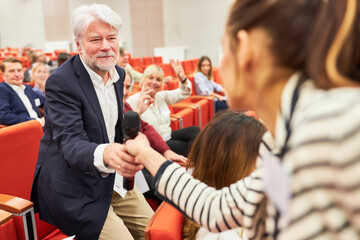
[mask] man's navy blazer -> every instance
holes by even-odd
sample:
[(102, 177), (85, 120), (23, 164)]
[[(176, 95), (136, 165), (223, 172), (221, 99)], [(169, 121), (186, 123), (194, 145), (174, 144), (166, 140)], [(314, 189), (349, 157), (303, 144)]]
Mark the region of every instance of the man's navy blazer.
[[(13, 88), (3, 81), (0, 85), (0, 124), (11, 125), (27, 121), (32, 119), (29, 114), (25, 106), (20, 98)], [(24, 85), (25, 87), (24, 93), (28, 98), (33, 108), (36, 112), (39, 118), (41, 118), (41, 115), (39, 107), (43, 107), (45, 101), (44, 97), (37, 93), (33, 91), (29, 85)]]
[[(75, 55), (51, 74), (46, 83), (46, 101), (44, 109), (45, 122), (44, 135), (41, 141), (39, 155), (35, 171), (31, 199), (35, 205), (35, 210), (39, 211), (41, 219), (57, 227), (67, 235), (76, 235), (77, 240), (85, 239), (89, 240), (98, 238), (108, 213), (113, 191), (115, 174), (110, 174), (106, 177), (102, 177), (94, 166), (94, 151), (99, 144), (109, 142), (104, 120), (98, 99), (92, 82), (79, 56)], [(118, 103), (118, 118), (115, 141), (121, 143), (123, 137), (121, 127), (123, 109), (122, 105), (123, 83), (125, 73), (123, 69), (117, 66), (115, 67), (121, 79), (114, 84)]]

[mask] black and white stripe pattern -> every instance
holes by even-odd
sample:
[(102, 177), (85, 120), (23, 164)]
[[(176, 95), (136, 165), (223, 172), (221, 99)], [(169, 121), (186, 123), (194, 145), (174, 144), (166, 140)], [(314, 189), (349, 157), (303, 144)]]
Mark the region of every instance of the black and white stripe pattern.
[[(286, 240), (293, 239), (360, 239), (360, 89), (352, 88), (346, 88), (324, 91), (316, 89), (311, 82), (310, 80), (303, 84), (291, 123), (292, 133), (289, 140), (289, 148), (283, 159), (283, 167), (292, 172), (291, 187), (292, 201), (287, 215), (279, 218), (278, 225), (280, 232), (278, 239)], [(252, 239), (272, 239), (275, 227), (275, 219), (276, 211), (273, 204), (264, 194), (263, 177), (264, 173), (262, 156), (266, 156), (269, 151), (275, 149), (270, 134), (266, 132), (260, 147), (256, 170), (248, 177), (226, 188), (217, 191), (194, 179), (180, 166), (173, 163), (157, 173), (156, 183), (159, 193), (179, 207), (182, 212), (211, 231), (215, 232), (237, 227), (241, 225), (245, 227), (247, 238)], [(285, 119), (289, 111), (292, 93), (298, 79), (294, 77), (289, 80), (282, 96), (282, 116), (278, 116), (275, 136), (279, 146), (282, 146), (285, 134)]]

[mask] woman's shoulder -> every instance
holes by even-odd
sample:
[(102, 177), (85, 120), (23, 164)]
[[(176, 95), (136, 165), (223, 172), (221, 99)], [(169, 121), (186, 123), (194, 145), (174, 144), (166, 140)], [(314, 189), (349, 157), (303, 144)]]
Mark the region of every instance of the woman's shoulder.
[(207, 78), (206, 77), (202, 72), (197, 72), (194, 74), (194, 78), (205, 78), (203, 77)]
[(322, 90), (313, 87), (302, 91), (300, 99), (296, 107), (296, 111), (294, 114), (294, 123), (297, 127), (299, 136), (320, 139), (326, 139), (330, 141), (341, 141), (341, 139), (345, 139), (346, 135), (351, 133), (355, 134), (360, 125), (360, 88), (337, 88), (329, 90)]

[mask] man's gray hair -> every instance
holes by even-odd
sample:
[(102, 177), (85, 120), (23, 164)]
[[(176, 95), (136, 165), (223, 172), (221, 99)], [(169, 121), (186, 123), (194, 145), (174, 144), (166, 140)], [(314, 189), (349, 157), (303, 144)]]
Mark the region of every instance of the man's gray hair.
[(119, 31), (122, 25), (122, 21), (119, 15), (106, 5), (102, 4), (93, 4), (91, 5), (84, 5), (77, 7), (73, 13), (72, 20), (72, 30), (75, 40), (80, 41), (82, 37), (90, 23), (95, 20), (99, 19), (104, 22), (107, 23), (116, 29), (118, 35)]

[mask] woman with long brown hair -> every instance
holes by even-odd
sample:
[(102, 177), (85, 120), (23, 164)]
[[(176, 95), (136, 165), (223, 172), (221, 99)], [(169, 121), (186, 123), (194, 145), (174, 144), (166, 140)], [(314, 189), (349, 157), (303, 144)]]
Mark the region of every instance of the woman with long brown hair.
[(356, 147), (360, 144), (360, 81), (359, 76), (360, 0), (236, 0), (231, 8), (223, 40), (224, 51), (220, 69), (225, 88), (228, 94), (228, 105), (234, 110), (253, 109), (258, 113), (276, 140), (276, 146), (261, 145), (256, 170), (248, 177), (220, 190), (216, 190), (194, 179), (179, 166), (168, 161), (148, 147), (146, 139), (141, 135), (136, 139), (126, 143), (127, 152), (137, 157), (135, 161), (144, 164), (155, 177), (155, 185), (159, 194), (179, 208), (185, 215), (214, 232), (244, 226), (250, 239), (360, 239), (360, 148)]
[(209, 96), (213, 96), (215, 99), (215, 108), (216, 112), (227, 109), (228, 107), (226, 101), (226, 92), (224, 88), (219, 84), (214, 82), (214, 78), (212, 68), (212, 64), (210, 58), (207, 56), (202, 56), (199, 60), (197, 65), (196, 72), (194, 75), (194, 87), (197, 95)]
[[(188, 167), (192, 172), (193, 177), (214, 188), (220, 189), (238, 181), (249, 175), (254, 171), (259, 148), (262, 137), (265, 132), (265, 127), (257, 120), (244, 114), (227, 110), (220, 113), (215, 116), (198, 135), (189, 154), (189, 160)], [(183, 228), (183, 239), (195, 239), (196, 234), (200, 226), (187, 218)], [(243, 237), (243, 229), (240, 228), (231, 233), (226, 233), (227, 235), (232, 234), (239, 237)], [(200, 233), (205, 240), (210, 234), (203, 230)]]

